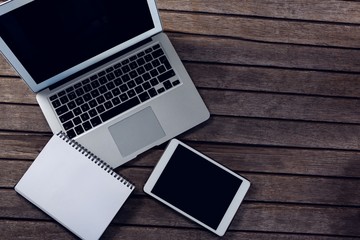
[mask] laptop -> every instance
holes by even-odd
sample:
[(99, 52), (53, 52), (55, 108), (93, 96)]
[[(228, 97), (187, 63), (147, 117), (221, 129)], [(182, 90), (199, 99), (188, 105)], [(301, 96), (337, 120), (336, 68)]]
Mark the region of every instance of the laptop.
[(209, 112), (168, 38), (163, 31), (155, 0), (122, 1), (118, 0), (65, 0), (59, 1), (37, 0), (12, 0), (0, 5), (0, 48), (3, 55), (36, 94), (37, 100), (53, 133), (64, 132), (115, 168), (134, 158), (139, 154), (176, 136), (203, 122), (209, 118)]

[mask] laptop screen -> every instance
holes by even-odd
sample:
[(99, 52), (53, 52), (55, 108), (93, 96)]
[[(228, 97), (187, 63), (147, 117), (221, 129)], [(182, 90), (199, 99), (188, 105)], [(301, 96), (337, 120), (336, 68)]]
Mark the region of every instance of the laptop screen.
[(40, 83), (105, 52), (154, 28), (154, 24), (147, 0), (128, 1), (114, 0), (68, 0), (58, 1), (36, 0), (0, 16), (0, 36), (32, 78), (36, 84)]

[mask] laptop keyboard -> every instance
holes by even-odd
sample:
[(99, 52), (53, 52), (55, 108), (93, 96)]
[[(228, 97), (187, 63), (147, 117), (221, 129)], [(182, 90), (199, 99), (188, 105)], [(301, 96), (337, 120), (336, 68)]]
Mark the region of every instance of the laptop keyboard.
[(85, 132), (93, 128), (117, 115), (130, 109), (137, 105), (165, 92), (175, 86), (180, 84), (179, 80), (175, 78), (171, 79), (175, 74), (160, 45), (156, 45), (120, 61), (105, 69), (49, 97), (49, 99), (57, 114), (68, 136), (72, 138)]

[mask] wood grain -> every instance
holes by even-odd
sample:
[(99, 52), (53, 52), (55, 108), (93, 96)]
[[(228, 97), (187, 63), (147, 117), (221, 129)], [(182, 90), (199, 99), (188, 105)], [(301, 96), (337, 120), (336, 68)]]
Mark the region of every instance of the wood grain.
[(360, 48), (360, 43), (359, 39), (360, 33), (360, 27), (353, 25), (342, 25), (323, 23), (315, 23), (291, 21), (250, 18), (230, 15), (231, 16), (185, 13), (180, 13), (172, 12), (161, 12), (161, 17), (163, 25), (165, 31), (216, 36), (236, 38), (256, 41), (276, 43), (301, 44), (307, 45), (326, 46), (354, 48)]
[[(163, 26), (209, 109), (211, 113), (211, 120), (179, 136), (181, 140), (249, 179), (252, 184), (244, 202), (241, 206), (223, 239), (289, 239), (302, 240), (317, 239), (322, 240), (360, 239), (360, 127), (359, 115), (360, 95), (360, 1), (322, 0), (285, 1), (213, 0), (158, 0)], [(0, 225), (1, 239), (76, 239), (72, 234), (15, 192), (13, 188), (52, 135), (32, 92), (5, 59), (0, 55)], [(166, 143), (142, 154), (115, 170), (135, 183), (137, 188), (119, 212), (102, 239), (221, 239), (144, 194), (142, 187), (164, 150)]]
[(356, 1), (328, 0), (319, 0), (321, 1), (311, 0), (296, 1), (288, 0), (281, 1), (271, 0), (256, 1), (246, 0), (225, 0), (221, 1), (213, 0), (158, 0), (157, 2), (159, 9), (164, 9), (178, 11), (183, 11), (224, 14), (256, 16), (260, 17), (293, 19), (311, 21), (339, 22), (342, 23), (360, 23), (360, 17), (358, 13), (360, 12), (360, 4)]
[[(286, 233), (327, 234), (350, 236), (360, 236), (360, 230), (356, 227), (360, 209), (351, 207), (331, 207), (307, 205), (292, 205), (268, 203), (253, 203), (245, 202), (240, 208), (230, 226), (230, 230), (271, 232)], [(165, 206), (154, 200), (147, 197), (130, 197), (117, 214), (114, 219), (114, 223), (126, 225), (169, 227), (182, 227), (199, 228), (199, 226)], [(47, 220), (51, 219), (26, 200), (10, 190), (0, 190), (0, 214), (8, 219), (20, 218), (23, 219), (36, 219)], [(16, 211), (16, 209), (22, 209), (22, 211)], [(341, 222), (341, 226), (337, 225)]]

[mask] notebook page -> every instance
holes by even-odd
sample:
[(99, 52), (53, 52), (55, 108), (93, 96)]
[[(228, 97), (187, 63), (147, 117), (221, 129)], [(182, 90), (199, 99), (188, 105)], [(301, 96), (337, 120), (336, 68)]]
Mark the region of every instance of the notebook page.
[(78, 236), (85, 239), (98, 239), (131, 193), (133, 189), (128, 187), (118, 180), (82, 154), (59, 137), (54, 135), (16, 186), (15, 190)]

